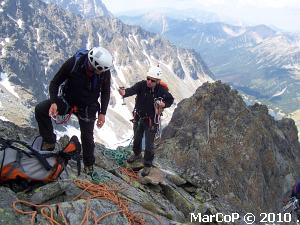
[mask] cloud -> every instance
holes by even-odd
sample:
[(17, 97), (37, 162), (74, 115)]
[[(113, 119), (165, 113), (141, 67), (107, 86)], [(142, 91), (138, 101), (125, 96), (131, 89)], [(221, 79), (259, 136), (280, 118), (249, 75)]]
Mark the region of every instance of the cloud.
[(241, 7), (246, 7), (251, 6), (249, 7), (266, 8), (296, 8), (294, 7), (300, 8), (300, 1), (298, 0), (209, 0), (211, 1), (203, 0), (192, 0), (189, 2), (196, 2), (199, 4), (206, 6), (231, 6), (229, 5), (236, 7), (236, 6)]

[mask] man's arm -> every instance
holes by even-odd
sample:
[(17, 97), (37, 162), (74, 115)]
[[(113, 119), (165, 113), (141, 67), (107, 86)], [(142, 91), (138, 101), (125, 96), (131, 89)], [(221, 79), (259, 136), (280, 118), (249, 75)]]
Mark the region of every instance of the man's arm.
[(141, 82), (138, 82), (134, 85), (132, 87), (128, 88), (125, 89), (125, 95), (123, 96), (124, 98), (127, 97), (134, 95), (139, 93), (142, 87), (143, 83), (143, 81), (139, 81)]
[(174, 100), (174, 98), (171, 93), (170, 93), (164, 89), (162, 87), (163, 93), (161, 97), (163, 98), (162, 100), (165, 104), (164, 108), (168, 108), (169, 107), (173, 104)]
[(101, 114), (105, 115), (107, 110), (110, 98), (110, 94), (111, 80), (111, 75), (110, 71), (107, 71), (105, 75), (104, 73), (103, 76), (106, 76), (104, 80), (103, 78), (103, 82), (104, 82), (101, 89), (101, 105), (100, 114)]
[(69, 74), (71, 71), (75, 62), (75, 58), (73, 57), (71, 57), (63, 64), (50, 83), (49, 88), (50, 99), (51, 103), (55, 103), (57, 99), (58, 95), (59, 86), (68, 78)]

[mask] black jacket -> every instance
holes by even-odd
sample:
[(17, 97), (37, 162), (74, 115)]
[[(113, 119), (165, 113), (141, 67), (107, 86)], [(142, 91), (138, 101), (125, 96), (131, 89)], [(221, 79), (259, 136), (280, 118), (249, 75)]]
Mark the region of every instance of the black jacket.
[(50, 98), (51, 102), (56, 102), (58, 95), (59, 88), (62, 83), (66, 81), (65, 87), (63, 88), (64, 92), (64, 97), (71, 106), (75, 105), (79, 107), (84, 107), (98, 103), (98, 99), (101, 92), (101, 108), (98, 109), (98, 113), (106, 114), (107, 109), (110, 97), (110, 85), (111, 75), (109, 70), (100, 75), (94, 74), (90, 77), (86, 76), (87, 55), (83, 55), (77, 62), (74, 68), (75, 61), (75, 57), (71, 57), (65, 62), (57, 73), (54, 77), (50, 84), (49, 89)]
[(124, 97), (128, 97), (136, 94), (136, 100), (135, 107), (136, 111), (140, 117), (147, 117), (154, 118), (155, 112), (154, 106), (154, 102), (155, 98), (157, 98), (161, 97), (163, 102), (165, 103), (165, 108), (170, 107), (173, 103), (174, 99), (173, 97), (168, 91), (158, 84), (154, 89), (154, 91), (153, 92), (151, 88), (147, 87), (147, 81), (144, 80), (137, 83), (133, 86), (129, 88), (125, 89), (125, 93)]

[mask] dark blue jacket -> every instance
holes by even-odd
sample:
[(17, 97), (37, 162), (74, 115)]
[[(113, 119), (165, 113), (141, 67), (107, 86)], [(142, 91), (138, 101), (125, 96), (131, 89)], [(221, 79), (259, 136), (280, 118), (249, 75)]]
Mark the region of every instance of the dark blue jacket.
[(135, 109), (136, 111), (140, 117), (149, 117), (153, 119), (155, 114), (154, 103), (154, 99), (161, 97), (166, 106), (164, 107), (170, 107), (173, 103), (174, 99), (173, 97), (168, 91), (158, 84), (153, 90), (147, 86), (147, 81), (144, 80), (137, 83), (133, 86), (129, 88), (125, 89), (125, 93), (124, 97), (128, 97), (133, 95), (137, 95), (136, 98)]
[(71, 106), (75, 105), (79, 107), (84, 107), (92, 105), (98, 103), (98, 99), (101, 92), (101, 109), (98, 109), (98, 112), (102, 114), (106, 114), (107, 109), (110, 97), (110, 85), (111, 75), (109, 70), (100, 75), (94, 74), (89, 78), (86, 73), (87, 61), (87, 55), (83, 55), (76, 63), (76, 66), (74, 67), (75, 62), (75, 58), (74, 56), (69, 59), (64, 63), (51, 82), (49, 88), (50, 98), (51, 102), (56, 102), (58, 95), (59, 88), (62, 83), (66, 81), (64, 89), (64, 97)]

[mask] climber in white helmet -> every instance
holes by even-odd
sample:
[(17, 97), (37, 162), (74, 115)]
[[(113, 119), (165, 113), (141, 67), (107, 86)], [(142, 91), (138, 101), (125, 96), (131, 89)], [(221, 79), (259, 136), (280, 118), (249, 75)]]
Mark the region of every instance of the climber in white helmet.
[[(55, 148), (56, 138), (53, 129), (51, 118), (57, 118), (58, 115), (71, 115), (72, 112), (77, 116), (81, 132), (81, 137), (83, 153), (84, 172), (90, 175), (95, 175), (93, 166), (95, 162), (94, 151), (95, 146), (93, 136), (94, 125), (97, 117), (96, 123), (99, 129), (105, 124), (105, 117), (110, 97), (111, 74), (110, 70), (113, 65), (112, 57), (109, 51), (102, 47), (95, 47), (89, 50), (83, 49), (79, 50), (63, 64), (50, 83), (49, 87), (50, 99), (44, 101), (38, 104), (35, 109), (35, 116), (38, 123), (40, 135), (43, 137), (43, 143), (42, 150), (52, 150)], [(98, 102), (99, 96), (101, 105)]]
[(129, 163), (142, 159), (141, 150), (142, 152), (142, 138), (145, 133), (145, 145), (144, 164), (144, 168), (141, 174), (145, 176), (149, 175), (154, 157), (154, 139), (158, 129), (158, 125), (155, 121), (155, 104), (158, 104), (158, 108), (166, 108), (171, 106), (174, 100), (173, 96), (160, 84), (162, 76), (162, 72), (161, 68), (157, 66), (152, 66), (154, 67), (150, 67), (147, 73), (146, 80), (142, 80), (131, 87), (126, 89), (122, 88), (119, 89), (120, 96), (127, 97), (134, 95), (136, 95), (136, 99), (134, 111), (134, 130), (133, 149), (133, 153), (127, 161)]

